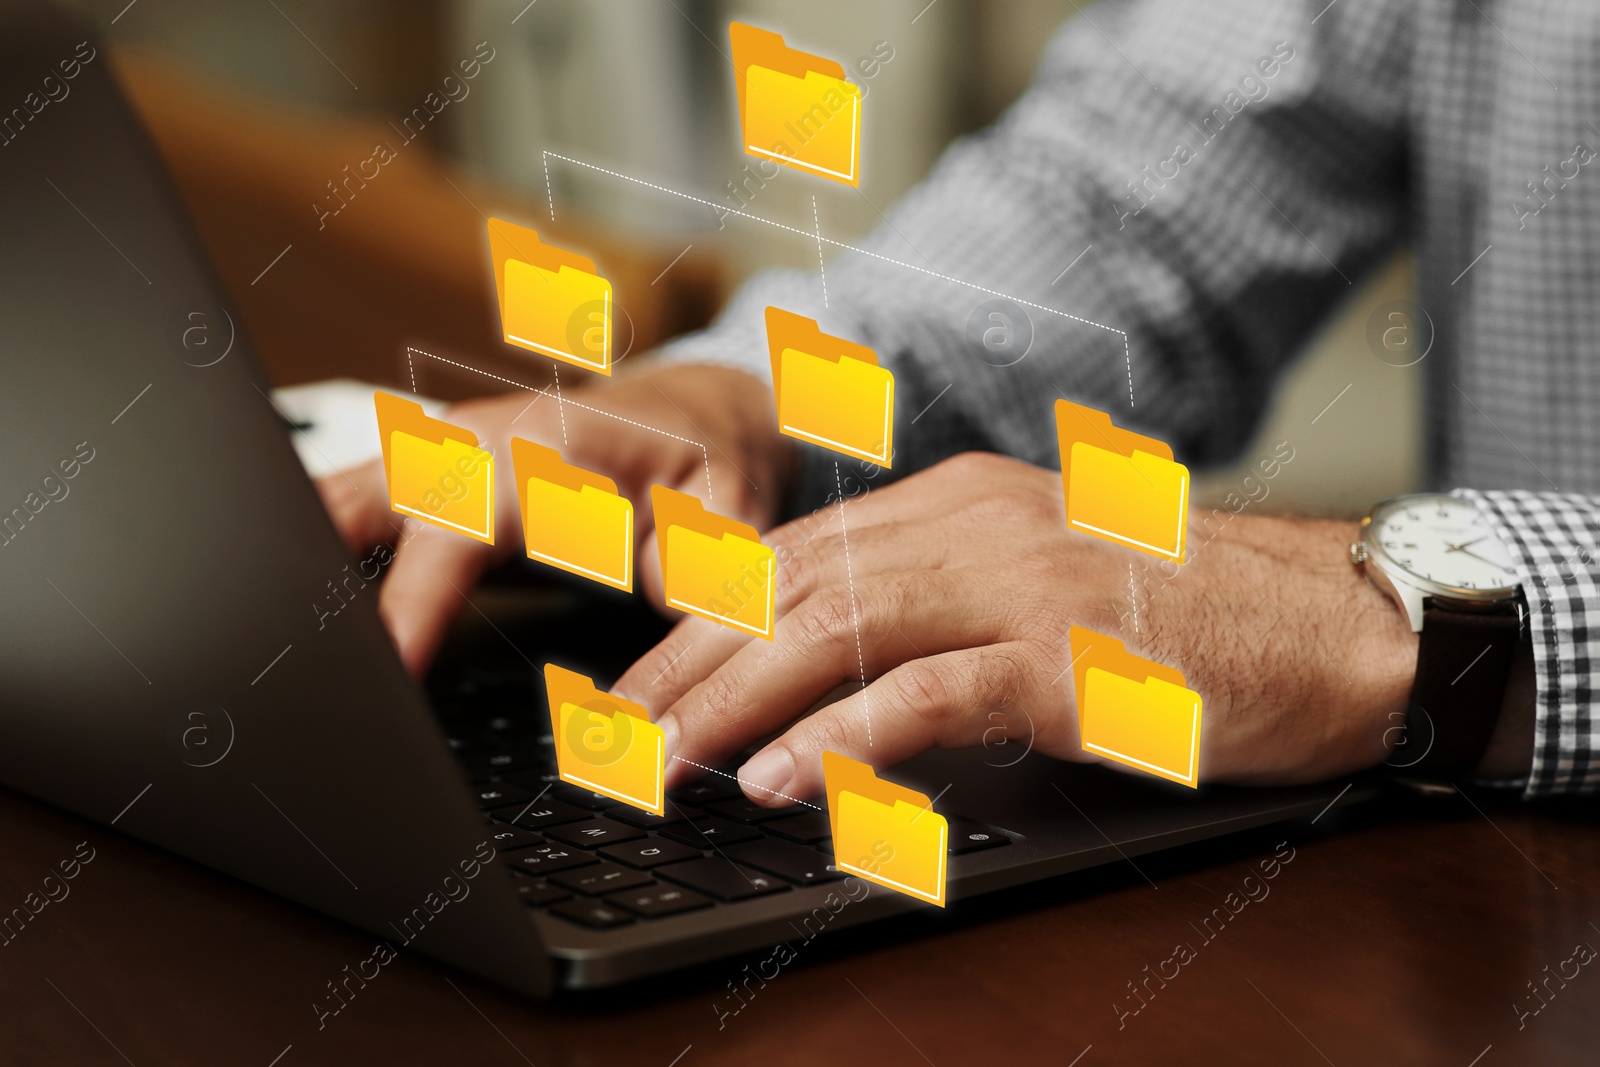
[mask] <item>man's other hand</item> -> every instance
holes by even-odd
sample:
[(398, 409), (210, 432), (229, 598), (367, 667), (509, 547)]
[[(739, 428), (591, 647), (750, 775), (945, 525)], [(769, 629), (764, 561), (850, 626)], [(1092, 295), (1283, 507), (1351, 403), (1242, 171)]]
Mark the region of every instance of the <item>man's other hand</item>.
[(467, 605), (467, 594), (488, 566), (523, 552), (523, 539), (509, 443), (514, 435), (557, 449), (565, 461), (614, 479), (620, 492), (635, 502), (637, 574), (658, 606), (662, 602), (659, 566), (648, 498), (651, 484), (661, 484), (704, 498), (711, 483), (714, 510), (766, 529), (774, 520), (792, 465), (792, 443), (777, 434), (771, 392), (764, 383), (742, 371), (714, 366), (680, 365), (637, 371), (556, 392), (520, 392), (452, 405), (444, 420), (471, 429), (496, 458), (496, 541), (492, 547), (391, 511), (382, 460), (319, 480), (318, 485), (331, 516), (351, 550), (360, 554), (380, 544), (397, 545), (378, 607), (410, 672), (421, 677), (436, 653), (451, 621)]

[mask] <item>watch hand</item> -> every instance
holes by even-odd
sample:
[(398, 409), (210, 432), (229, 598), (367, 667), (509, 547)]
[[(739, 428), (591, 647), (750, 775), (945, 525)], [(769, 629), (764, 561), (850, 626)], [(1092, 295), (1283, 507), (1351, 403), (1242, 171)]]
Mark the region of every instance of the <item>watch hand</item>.
[[(1475, 540), (1456, 545), (1446, 542), (1446, 552), (1464, 552), (1472, 545), (1479, 543), (1488, 538), (1486, 535)], [(1472, 552), (1467, 554), (1472, 555)]]
[(1458, 550), (1464, 554), (1481, 561), (1494, 567), (1499, 570), (1506, 569), (1504, 565), (1500, 562), (1488, 559), (1476, 553), (1469, 551), (1463, 547)]

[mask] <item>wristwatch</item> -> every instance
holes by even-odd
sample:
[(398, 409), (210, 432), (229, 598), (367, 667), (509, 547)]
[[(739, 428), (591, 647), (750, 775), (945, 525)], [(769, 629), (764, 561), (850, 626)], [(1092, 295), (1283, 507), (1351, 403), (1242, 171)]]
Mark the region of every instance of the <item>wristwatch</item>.
[(1350, 546), (1351, 561), (1399, 605), (1419, 640), (1417, 670), (1403, 723), (1392, 727), (1388, 738), (1398, 740), (1387, 766), (1421, 779), (1448, 779), (1468, 773), (1480, 763), (1495, 729), (1519, 641), (1528, 639), (1526, 602), (1519, 587), (1512, 557), (1471, 503), (1445, 495), (1413, 494), (1382, 501), (1361, 521), (1361, 538)]

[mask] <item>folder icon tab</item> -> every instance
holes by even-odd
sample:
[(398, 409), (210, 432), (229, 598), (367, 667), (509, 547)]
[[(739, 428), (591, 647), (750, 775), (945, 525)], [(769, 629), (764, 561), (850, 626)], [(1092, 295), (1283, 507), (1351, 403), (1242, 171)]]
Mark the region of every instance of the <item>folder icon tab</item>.
[(1188, 687), (1181, 672), (1127, 652), (1121, 641), (1075, 625), (1069, 631), (1082, 748), (1114, 761), (1195, 788), (1202, 707), (1201, 697)]
[(695, 497), (655, 484), (650, 490), (666, 600), (669, 606), (769, 640), (774, 637), (776, 560), (774, 550), (760, 542), (758, 532), (749, 525), (706, 511)]
[(664, 733), (641, 706), (598, 690), (587, 676), (547, 663), (544, 672), (560, 777), (562, 781), (602, 794), (658, 816), (664, 814)]
[(564, 463), (556, 450), (518, 438), (512, 438), (511, 447), (527, 556), (566, 571), (626, 591), (632, 591), (634, 535), (634, 513), (632, 501), (618, 494), (614, 480)]
[(492, 217), (487, 226), (505, 342), (609, 376), (612, 369), (612, 290), (609, 281), (598, 276), (592, 260), (540, 242), (536, 231)]
[(943, 907), (945, 903), (948, 820), (931, 810), (931, 800), (919, 792), (879, 779), (870, 765), (827, 750), (822, 757), (836, 868), (872, 882)]
[(1184, 563), (1189, 481), (1189, 469), (1173, 460), (1171, 449), (1160, 441), (1116, 428), (1106, 413), (1058, 398), (1055, 409), (1068, 527), (1167, 560)]
[(472, 432), (426, 415), (420, 404), (379, 391), (375, 393), (375, 404), (387, 483), (392, 509), (492, 545), (494, 529), (494, 474), (492, 454), (478, 447), (478, 439)]
[(768, 307), (765, 314), (780, 432), (887, 468), (891, 466), (894, 389), (893, 372), (879, 366), (871, 348), (822, 333), (815, 320), (774, 307)]
[(734, 21), (729, 28), (744, 151), (851, 186), (858, 186), (861, 98), (860, 88), (847, 81), (841, 64), (786, 47), (781, 35)]

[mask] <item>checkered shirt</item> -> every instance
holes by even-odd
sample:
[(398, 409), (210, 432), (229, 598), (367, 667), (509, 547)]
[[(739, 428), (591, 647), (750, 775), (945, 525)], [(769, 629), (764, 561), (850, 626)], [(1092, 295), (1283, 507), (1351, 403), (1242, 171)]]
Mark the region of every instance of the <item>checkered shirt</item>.
[[(1407, 320), (1424, 358), (1393, 373), (1423, 376), (1430, 485), (1465, 486), (1515, 555), (1532, 609), (1538, 681), (1537, 742), (1528, 795), (1595, 790), (1600, 780), (1591, 707), (1599, 650), (1587, 619), (1600, 611), (1594, 546), (1600, 521), (1600, 68), (1600, 5), (1588, 0), (1147, 0), (1086, 6), (1053, 40), (1029, 90), (995, 125), (958, 142), (855, 250), (830, 249), (825, 292), (820, 271), (769, 271), (750, 280), (712, 329), (669, 345), (668, 359), (732, 363), (769, 377), (763, 310), (769, 303), (819, 319), (824, 330), (872, 346), (897, 380), (895, 478), (967, 449), (993, 450), (1052, 467), (1059, 463), (1050, 407), (1058, 395), (1108, 410), (1119, 423), (1161, 436), (1191, 465), (1232, 459), (1253, 436), (1286, 362), (1352, 286), (1406, 242), (1417, 252), (1419, 313)], [(834, 455), (809, 448), (792, 506), (815, 507), (835, 489)], [(803, 234), (773, 229), (772, 240), (806, 240), (812, 226), (785, 219)], [(894, 130), (872, 126), (869, 106), (862, 136), (892, 139)]]

